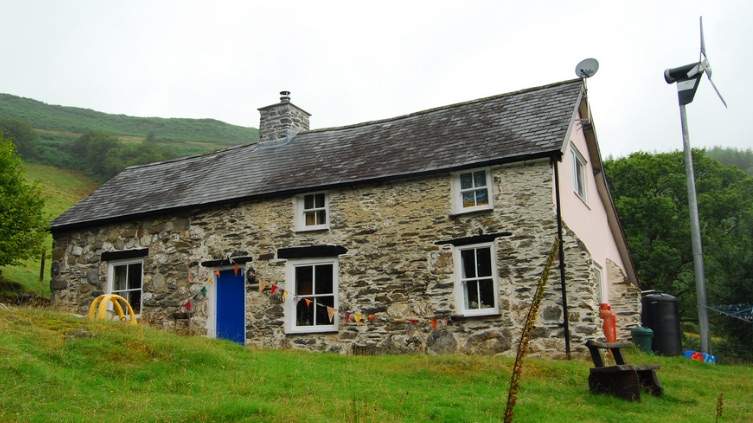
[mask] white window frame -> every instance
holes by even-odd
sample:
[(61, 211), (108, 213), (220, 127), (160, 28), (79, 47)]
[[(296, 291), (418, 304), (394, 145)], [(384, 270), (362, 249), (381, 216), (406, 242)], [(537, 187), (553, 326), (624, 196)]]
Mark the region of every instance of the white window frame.
[[(499, 289), (496, 254), (496, 247), (494, 242), (480, 243), (453, 247), (454, 277), (454, 285), (456, 309), (460, 315), (472, 317), (473, 316), (482, 316), (499, 314)], [(474, 280), (481, 279), (477, 277), (465, 279), (462, 277), (463, 271), (461, 251), (486, 247), (490, 248), (491, 272), (491, 278), (493, 283), (494, 301), (494, 307), (481, 309), (465, 309), (465, 300), (463, 286), (464, 280)]]
[[(573, 192), (585, 202), (588, 198), (587, 179), (587, 173), (588, 163), (582, 154), (577, 149), (574, 145), (571, 146), (573, 163), (572, 172)], [(581, 180), (582, 184), (581, 184), (583, 192), (579, 192), (578, 187), (578, 180)], [(580, 165), (583, 173), (579, 172), (579, 165)]]
[(599, 303), (608, 303), (609, 299), (608, 291), (608, 287), (605, 280), (602, 266), (594, 262), (593, 265), (594, 282), (596, 283), (598, 291)]
[[(339, 263), (337, 258), (314, 258), (310, 259), (302, 259), (288, 260), (286, 264), (286, 283), (285, 285), (288, 290), (288, 295), (284, 306), (285, 314), (285, 333), (291, 334), (300, 333), (308, 333), (337, 332), (339, 325), (339, 311), (335, 316), (332, 324), (328, 325), (300, 326), (296, 326), (296, 309), (297, 299), (295, 294), (296, 290), (295, 269), (299, 267), (321, 265), (332, 265), (333, 279), (333, 294), (334, 298), (333, 305), (335, 310), (339, 310)], [(312, 295), (305, 297), (312, 297), (317, 295), (312, 292)], [(329, 294), (318, 294), (324, 296)], [(315, 287), (315, 278), (313, 287)]]
[[(492, 182), (491, 170), (488, 168), (478, 168), (465, 170), (452, 173), (452, 214), (458, 214), (493, 209), (494, 205), (494, 192)], [(474, 186), (473, 188), (461, 189), (461, 175), (470, 173), (472, 174), (479, 171), (485, 171), (487, 193), (488, 197), (488, 204), (484, 205), (478, 205), (470, 207), (463, 207), (462, 193), (466, 191), (474, 191), (480, 189)], [(471, 178), (474, 182), (475, 185), (475, 178)]]
[[(118, 266), (126, 266), (137, 263), (141, 264), (141, 288), (137, 290), (141, 292), (138, 312), (135, 317), (139, 318), (143, 311), (144, 287), (144, 262), (143, 258), (137, 258), (135, 259), (128, 259), (108, 261), (108, 269), (106, 291), (107, 294), (113, 294), (120, 295), (121, 292), (132, 291), (138, 291), (135, 289), (118, 290), (117, 292), (113, 292), (114, 284), (114, 269)], [(108, 306), (112, 311), (112, 303)], [(128, 274), (126, 274), (126, 285), (128, 278)]]
[[(318, 192), (311, 192), (298, 195), (294, 198), (295, 222), (295, 230), (298, 232), (324, 230), (329, 229), (330, 218), (329, 201), (329, 193), (324, 191), (320, 191)], [(314, 225), (305, 225), (305, 212), (310, 211), (319, 211), (324, 209), (325, 213), (325, 218), (326, 222), (324, 224)], [(305, 209), (305, 196), (312, 195), (317, 195), (322, 193), (324, 196), (324, 207), (316, 207), (312, 209)]]

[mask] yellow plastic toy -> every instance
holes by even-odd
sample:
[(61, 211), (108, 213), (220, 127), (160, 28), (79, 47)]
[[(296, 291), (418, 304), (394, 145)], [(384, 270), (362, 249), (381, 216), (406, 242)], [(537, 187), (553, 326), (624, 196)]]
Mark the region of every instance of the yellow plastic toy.
[[(133, 309), (126, 299), (121, 296), (113, 294), (104, 294), (106, 295), (101, 295), (94, 299), (90, 305), (87, 316), (89, 320), (104, 320), (107, 318), (108, 304), (112, 302), (113, 308), (121, 320), (131, 325), (136, 325), (137, 323)], [(120, 303), (124, 305), (128, 312), (128, 316), (130, 319), (126, 317), (123, 307)]]

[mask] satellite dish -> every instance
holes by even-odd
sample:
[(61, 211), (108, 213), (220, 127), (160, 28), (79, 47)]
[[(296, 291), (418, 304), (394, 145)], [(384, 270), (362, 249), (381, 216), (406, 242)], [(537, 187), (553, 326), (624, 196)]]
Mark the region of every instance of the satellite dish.
[(597, 60), (593, 58), (588, 58), (583, 60), (578, 63), (575, 69), (576, 76), (580, 78), (589, 78), (596, 74), (599, 68), (599, 64)]

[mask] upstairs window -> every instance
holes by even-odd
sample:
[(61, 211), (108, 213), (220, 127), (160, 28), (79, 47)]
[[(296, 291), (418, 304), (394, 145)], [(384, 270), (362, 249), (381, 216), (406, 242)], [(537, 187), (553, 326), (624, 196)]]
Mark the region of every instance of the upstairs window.
[(498, 310), (497, 298), (498, 294), (496, 275), (496, 267), (494, 255), (494, 249), (491, 243), (456, 247), (454, 256), (455, 266), (455, 275), (456, 305), (460, 314), (467, 316), (497, 314)]
[(491, 177), (488, 169), (477, 169), (475, 170), (460, 172), (454, 175), (453, 183), (454, 213), (461, 213), (471, 211), (492, 209)]
[(143, 269), (143, 260), (132, 260), (128, 261), (114, 262), (109, 265), (108, 288), (108, 293), (119, 295), (127, 300), (136, 314), (140, 314), (142, 307), (142, 291)]
[(336, 259), (330, 260), (290, 260), (288, 266), (287, 284), (293, 294), (288, 297), (286, 308), (287, 333), (337, 331), (337, 263)]
[(574, 192), (585, 201), (587, 197), (586, 184), (586, 162), (583, 156), (574, 147), (572, 148), (573, 164), (573, 186)]
[(299, 231), (316, 230), (329, 229), (328, 204), (327, 193), (313, 193), (302, 195), (297, 197), (296, 214), (296, 229)]

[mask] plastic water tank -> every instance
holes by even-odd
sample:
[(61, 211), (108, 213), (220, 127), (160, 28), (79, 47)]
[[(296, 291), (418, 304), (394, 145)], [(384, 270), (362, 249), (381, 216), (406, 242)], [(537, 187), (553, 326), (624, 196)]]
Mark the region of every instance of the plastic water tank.
[(663, 355), (673, 356), (682, 354), (682, 346), (678, 302), (677, 298), (671, 295), (662, 293), (652, 293), (642, 297), (642, 325), (652, 329), (654, 333), (652, 348), (654, 352)]

